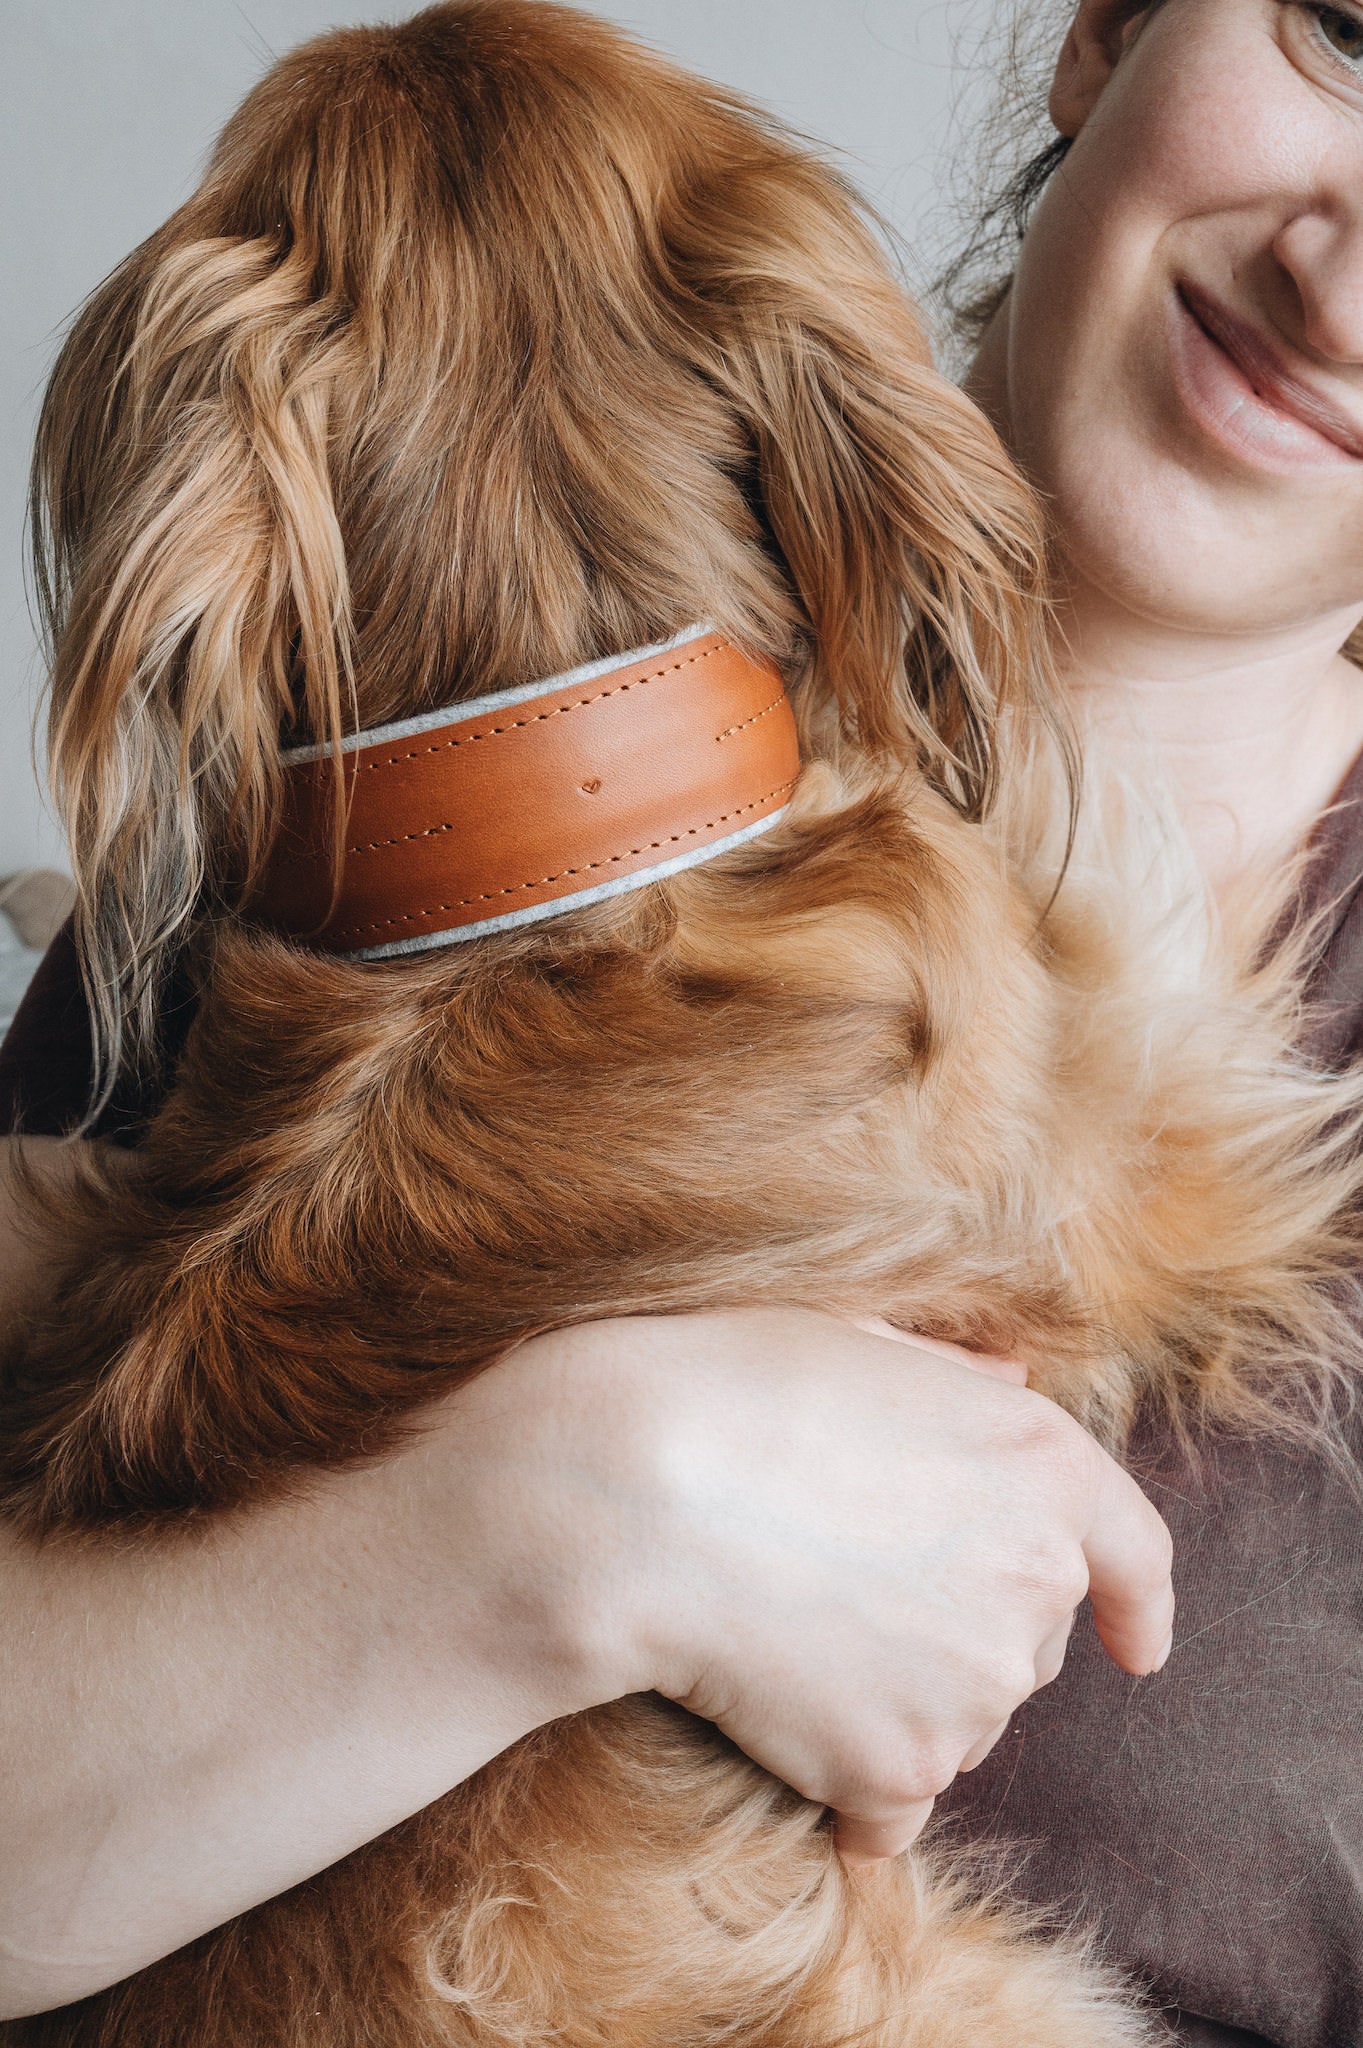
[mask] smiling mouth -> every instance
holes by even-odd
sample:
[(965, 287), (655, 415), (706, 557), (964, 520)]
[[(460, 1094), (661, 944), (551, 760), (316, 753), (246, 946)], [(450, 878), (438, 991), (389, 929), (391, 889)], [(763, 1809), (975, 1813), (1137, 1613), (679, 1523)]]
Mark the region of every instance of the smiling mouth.
[(1363, 459), (1363, 430), (1346, 412), (1293, 373), (1274, 344), (1259, 330), (1198, 287), (1184, 280), (1176, 288), (1183, 309), (1209, 342), (1221, 351), (1248, 385), (1259, 404), (1286, 422), (1307, 430), (1354, 459)]

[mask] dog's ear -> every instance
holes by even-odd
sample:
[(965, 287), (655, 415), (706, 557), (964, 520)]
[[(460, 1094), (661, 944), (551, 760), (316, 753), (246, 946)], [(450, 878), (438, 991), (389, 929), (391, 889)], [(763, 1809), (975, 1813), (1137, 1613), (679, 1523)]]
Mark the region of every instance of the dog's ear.
[(724, 389), (743, 422), (754, 452), (763, 517), (784, 558), (812, 637), (816, 691), (834, 699), (859, 743), (915, 760), (968, 815), (987, 809), (995, 784), (1001, 711), (1046, 704), (1043, 535), (1034, 501), (979, 410), (934, 369), (922, 333), (855, 198), (831, 169), (767, 130), (767, 149), (755, 149), (751, 118), (711, 148), (717, 175), (676, 228), (691, 289), (706, 309), (714, 345), (704, 373)]
[(193, 912), (260, 859), (274, 822), (280, 733), (302, 708), (313, 730), (338, 729), (348, 667), (348, 585), (327, 466), (330, 382), (328, 315), (307, 290), (306, 259), (262, 238), (204, 241), (164, 231), (117, 272), (81, 315), (48, 393), (35, 461), (35, 523), (48, 544), (37, 551), (53, 638), (50, 763), (76, 858), (78, 932), (107, 1060), (147, 1025), (163, 960)]
[[(336, 251), (362, 249), (376, 272), (385, 253), (381, 222), (366, 219), (338, 138), (328, 162), (314, 108), (273, 106), (273, 163), (256, 151), (243, 177), (230, 128), (203, 188), (101, 286), (77, 319), (48, 388), (34, 460), (32, 508), (36, 578), (51, 654), (50, 769), (69, 835), (78, 887), (77, 934), (95, 1019), (99, 1073), (107, 1086), (121, 1061), (150, 1048), (158, 989), (175, 946), (192, 920), (248, 886), (276, 827), (281, 739), (291, 732), (334, 741), (352, 715), (350, 595), (335, 480), (335, 450), (381, 377), (381, 342), (364, 332)], [(361, 130), (367, 112), (360, 94), (341, 98), (335, 124)], [(290, 150), (290, 113), (304, 141)]]
[[(706, 611), (785, 644), (793, 598), (812, 653), (807, 708), (836, 704), (861, 743), (916, 761), (967, 813), (983, 811), (995, 780), (1000, 709), (1040, 701), (1040, 542), (1030, 501), (985, 422), (931, 367), (913, 318), (851, 196), (828, 169), (753, 110), (638, 51), (576, 9), (515, 0), (450, 0), (394, 30), (341, 30), (277, 65), (232, 119), (198, 194), (103, 286), (78, 320), (48, 390), (33, 472), (37, 583), (52, 645), (51, 772), (73, 846), (80, 938), (106, 1082), (124, 1050), (149, 1043), (164, 964), (191, 920), (249, 888), (276, 824), (281, 733), (334, 742), (344, 727), (450, 699), (470, 665), (487, 688), (678, 628)], [(792, 586), (769, 576), (738, 501), (712, 515), (738, 469)]]

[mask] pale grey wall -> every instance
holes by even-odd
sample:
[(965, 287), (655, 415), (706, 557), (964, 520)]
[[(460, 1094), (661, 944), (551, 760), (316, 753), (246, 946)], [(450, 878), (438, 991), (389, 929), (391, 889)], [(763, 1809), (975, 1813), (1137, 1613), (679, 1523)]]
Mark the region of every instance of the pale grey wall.
[[(0, 657), (0, 872), (62, 854), (53, 826), (45, 820), (30, 763), (30, 721), (40, 676), (21, 575), (21, 536), (28, 449), (38, 395), (66, 317), (96, 282), (186, 194), (217, 128), (274, 53), (329, 25), (411, 11), (355, 0), (0, 0), (5, 58), (0, 93)], [(596, 7), (703, 71), (759, 97), (806, 131), (845, 151), (865, 190), (919, 248), (939, 232), (932, 201), (952, 146), (952, 111), (961, 81), (952, 61), (988, 0), (613, 0)]]

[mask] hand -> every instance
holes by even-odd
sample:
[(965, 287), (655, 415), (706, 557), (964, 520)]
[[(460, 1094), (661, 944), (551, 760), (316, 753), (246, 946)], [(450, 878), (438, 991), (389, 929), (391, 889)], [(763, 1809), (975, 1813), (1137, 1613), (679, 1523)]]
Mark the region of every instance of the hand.
[[(537, 1339), (428, 1412), (406, 1446), (368, 1466), (316, 1475), (292, 1497), (219, 1523), (197, 1541), (149, 1545), (32, 1545), (0, 1527), (0, 1597), (9, 1665), (0, 1692), (0, 2019), (22, 2016), (89, 1995), (326, 1866), (428, 1803), (537, 1725), (625, 1693), (657, 1686), (715, 1720), (760, 1763), (837, 1810), (845, 1854), (891, 1854), (912, 1838), (933, 1792), (979, 1755), (1011, 1707), (1059, 1667), (1071, 1610), (1089, 1582), (1108, 1647), (1129, 1670), (1150, 1669), (1169, 1625), (1168, 1538), (1138, 1491), (1058, 1409), (935, 1348), (796, 1313), (619, 1320)], [(0, 1270), (29, 1283), (0, 1182)]]
[(592, 1584), (600, 1695), (653, 1687), (714, 1722), (761, 1765), (837, 1813), (837, 1844), (848, 1859), (895, 1855), (920, 1831), (937, 1793), (989, 1751), (1017, 1705), (1059, 1672), (1075, 1608), (1087, 1592), (1107, 1652), (1130, 1673), (1156, 1670), (1169, 1652), (1173, 1615), (1168, 1531), (1133, 1481), (1060, 1409), (1016, 1383), (1021, 1368), (984, 1360), (969, 1368), (951, 1347), (872, 1334), (800, 1311), (623, 1320), (537, 1340), (498, 1370), (539, 1372), (559, 1470), (577, 1472), (583, 1512), (574, 1514), (578, 1582)]

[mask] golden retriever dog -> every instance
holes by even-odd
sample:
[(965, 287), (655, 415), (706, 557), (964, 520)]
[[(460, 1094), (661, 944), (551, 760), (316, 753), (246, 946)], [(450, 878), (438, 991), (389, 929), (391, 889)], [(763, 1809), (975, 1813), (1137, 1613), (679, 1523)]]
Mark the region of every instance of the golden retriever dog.
[[(0, 1389), (0, 1503), (32, 1535), (172, 1545), (202, 1517), (246, 1512), (308, 1469), (381, 1455), (440, 1397), (532, 1332), (617, 1313), (766, 1302), (872, 1317), (1025, 1359), (1034, 1382), (1116, 1444), (1143, 1399), (1186, 1417), (1316, 1428), (1347, 1340), (1337, 1285), (1355, 1258), (1354, 1091), (1311, 1073), (1293, 1051), (1293, 969), (1196, 903), (1130, 802), (1084, 799), (1071, 855), (1068, 753), (1048, 685), (1044, 544), (1037, 513), (984, 420), (938, 373), (874, 234), (835, 171), (755, 110), (548, 0), (446, 0), (402, 25), (336, 32), (282, 60), (232, 119), (197, 193), (100, 288), (74, 325), (45, 404), (36, 468), (43, 590), (53, 634), (52, 749), (81, 891), (77, 926), (105, 1074), (154, 1058), (157, 1000), (171, 959), (188, 961), (200, 1007), (171, 1091), (139, 1147), (52, 1203), (74, 1252), (54, 1310), (9, 1342)], [(640, 1697), (545, 1728), (381, 1841), (102, 1996), (0, 2030), (10, 2048), (1028, 2048), (1133, 2048), (1148, 2022), (1081, 1943), (1030, 1928), (936, 1851), (849, 1873), (821, 1814), (675, 1706)], [(324, 930), (372, 840), (354, 836), (356, 737), (432, 731), (462, 706), (520, 703), (700, 641), (771, 685), (771, 701), (719, 732), (785, 733), (799, 757), (758, 818), (692, 859), (414, 945), (336, 947)], [(314, 938), (268, 909), (304, 873), (326, 876)], [(476, 847), (498, 821), (467, 808), (448, 830)], [(514, 808), (535, 824), (533, 776)]]

